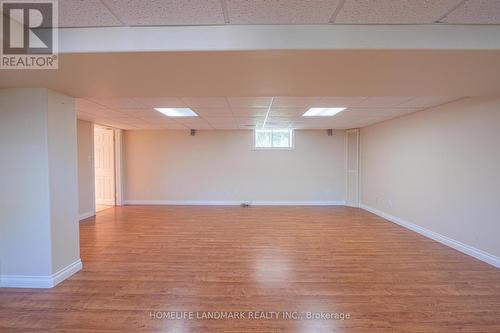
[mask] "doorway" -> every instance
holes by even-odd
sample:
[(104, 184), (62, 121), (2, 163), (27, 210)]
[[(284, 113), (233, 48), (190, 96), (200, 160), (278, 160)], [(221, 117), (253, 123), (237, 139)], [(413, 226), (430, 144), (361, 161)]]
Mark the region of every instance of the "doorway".
[(115, 145), (114, 130), (111, 128), (94, 125), (94, 145), (95, 189), (95, 194), (96, 212), (98, 212), (112, 207), (116, 205), (115, 178)]

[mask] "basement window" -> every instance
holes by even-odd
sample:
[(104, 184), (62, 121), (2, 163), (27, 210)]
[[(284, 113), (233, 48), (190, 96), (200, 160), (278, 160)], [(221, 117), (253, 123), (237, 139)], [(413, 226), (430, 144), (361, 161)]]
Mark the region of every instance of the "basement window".
[(293, 129), (256, 129), (254, 133), (254, 149), (261, 150), (290, 150), (294, 148), (293, 141)]

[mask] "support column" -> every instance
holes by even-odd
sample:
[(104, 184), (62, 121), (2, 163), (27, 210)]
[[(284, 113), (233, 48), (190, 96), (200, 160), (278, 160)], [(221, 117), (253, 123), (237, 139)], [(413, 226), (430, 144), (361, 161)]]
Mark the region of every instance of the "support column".
[(81, 269), (79, 249), (76, 122), (76, 112), (73, 98), (45, 89), (0, 89), (0, 287), (50, 288)]

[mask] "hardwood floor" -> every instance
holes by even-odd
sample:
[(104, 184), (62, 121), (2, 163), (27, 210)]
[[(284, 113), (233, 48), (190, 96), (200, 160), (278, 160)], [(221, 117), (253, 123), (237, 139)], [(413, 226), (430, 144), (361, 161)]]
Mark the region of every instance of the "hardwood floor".
[(96, 204), (96, 213), (103, 211), (107, 209), (109, 209), (115, 206), (110, 205), (106, 205)]
[[(500, 270), (458, 252), (359, 209), (343, 207), (217, 207), (131, 206), (106, 210), (80, 223), (83, 270), (54, 288), (48, 290), (0, 289), (0, 332), (219, 332), (223, 333), (318, 332), (447, 332), (500, 332)], [(249, 312), (245, 312), (247, 318), (238, 320), (196, 319), (203, 312), (225, 311), (288, 311), (291, 316), (312, 312), (349, 314), (350, 319), (332, 320), (249, 319)], [(167, 315), (166, 311), (198, 311), (191, 320), (151, 319), (152, 311), (159, 317)]]

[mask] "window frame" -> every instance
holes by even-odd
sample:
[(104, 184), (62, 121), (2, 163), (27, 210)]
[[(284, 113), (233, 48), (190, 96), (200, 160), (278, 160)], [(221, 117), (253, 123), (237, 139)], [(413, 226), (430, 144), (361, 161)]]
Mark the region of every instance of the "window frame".
[[(253, 150), (264, 151), (287, 151), (294, 150), (295, 148), (295, 138), (294, 129), (290, 128), (272, 128), (266, 129), (258, 128), (253, 130)], [(272, 132), (277, 131), (288, 131), (290, 134), (290, 146), (288, 147), (257, 147), (257, 131), (271, 131), (271, 145), (273, 141), (272, 134)]]

